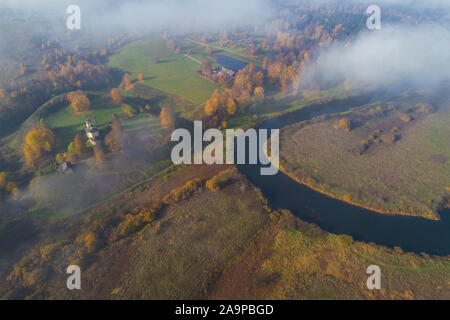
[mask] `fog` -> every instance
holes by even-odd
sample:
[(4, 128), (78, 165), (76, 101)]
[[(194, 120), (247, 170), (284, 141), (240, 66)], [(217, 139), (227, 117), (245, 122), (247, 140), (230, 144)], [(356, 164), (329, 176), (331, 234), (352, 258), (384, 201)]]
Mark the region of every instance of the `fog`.
[(346, 78), (357, 84), (376, 86), (382, 86), (407, 80), (421, 83), (436, 84), (450, 77), (450, 30), (437, 25), (406, 26), (402, 25), (391, 26), (376, 30), (361, 33), (354, 41), (347, 46), (341, 43), (327, 49), (323, 49), (320, 53), (317, 65), (313, 71), (319, 73), (323, 79), (339, 79)]
[(225, 27), (247, 25), (251, 25), (262, 22), (272, 14), (267, 0), (231, 0), (221, 1), (199, 0), (133, 0), (129, 1), (107, 0), (19, 0), (2, 0), (2, 5), (17, 9), (27, 9), (37, 12), (44, 17), (59, 24), (60, 28), (65, 29), (65, 21), (68, 17), (66, 10), (69, 5), (77, 5), (81, 8), (82, 27), (91, 31), (101, 32), (137, 30), (157, 32), (163, 30), (186, 32), (193, 31), (210, 31), (219, 30)]

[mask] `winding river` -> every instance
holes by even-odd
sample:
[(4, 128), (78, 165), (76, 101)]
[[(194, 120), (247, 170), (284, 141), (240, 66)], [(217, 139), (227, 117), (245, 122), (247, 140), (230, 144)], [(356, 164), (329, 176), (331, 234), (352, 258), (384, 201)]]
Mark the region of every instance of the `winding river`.
[[(255, 185), (260, 188), (263, 194), (274, 208), (288, 209), (295, 215), (303, 220), (314, 223), (325, 230), (337, 234), (349, 234), (356, 240), (367, 242), (372, 242), (390, 247), (398, 246), (405, 251), (422, 252), (439, 255), (450, 255), (450, 210), (446, 209), (441, 214), (441, 221), (435, 221), (423, 218), (395, 215), (381, 214), (355, 206), (346, 203), (326, 196), (298, 183), (281, 172), (273, 176), (261, 176), (258, 165), (239, 165), (238, 169)], [(262, 122), (259, 128), (270, 129), (280, 129), (288, 125), (323, 114), (342, 112), (369, 102), (371, 97), (366, 96), (337, 101), (320, 105), (315, 105)]]

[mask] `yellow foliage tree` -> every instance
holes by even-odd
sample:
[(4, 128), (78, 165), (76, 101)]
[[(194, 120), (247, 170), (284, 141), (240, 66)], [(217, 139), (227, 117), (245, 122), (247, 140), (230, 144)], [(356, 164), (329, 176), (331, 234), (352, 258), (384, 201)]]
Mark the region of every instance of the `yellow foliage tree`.
[(161, 126), (165, 129), (170, 129), (174, 128), (175, 124), (175, 118), (171, 110), (167, 107), (163, 107), (160, 114), (161, 122)]
[(256, 87), (254, 91), (254, 98), (256, 103), (262, 103), (264, 101), (265, 97), (264, 89), (261, 87)]
[(34, 166), (36, 160), (37, 160), (45, 154), (51, 152), (55, 141), (55, 137), (52, 131), (48, 128), (38, 126), (28, 132), (26, 136), (24, 150), (25, 160), (27, 164), (32, 167)]
[(339, 122), (339, 128), (347, 132), (349, 132), (351, 129), (351, 124), (350, 120), (346, 118), (342, 118)]
[(235, 101), (230, 96), (227, 100), (227, 113), (230, 115), (234, 115), (236, 113), (237, 107)]
[(74, 153), (79, 156), (85, 155), (88, 152), (85, 141), (82, 138), (80, 134), (77, 134), (74, 139), (73, 143)]

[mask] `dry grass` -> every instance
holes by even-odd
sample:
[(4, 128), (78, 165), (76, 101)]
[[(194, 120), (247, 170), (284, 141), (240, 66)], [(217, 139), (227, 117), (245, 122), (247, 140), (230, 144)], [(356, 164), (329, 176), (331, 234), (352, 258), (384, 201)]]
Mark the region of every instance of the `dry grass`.
[[(295, 125), (284, 129), (281, 134), (281, 161), (282, 169), (295, 179), (332, 196), (352, 203), (382, 212), (413, 215), (434, 219), (439, 219), (438, 211), (449, 195), (447, 188), (450, 184), (450, 162), (442, 160), (450, 158), (450, 130), (448, 124), (450, 120), (450, 104), (446, 102), (439, 103), (437, 113), (421, 113), (414, 109), (417, 99), (404, 99), (379, 106), (373, 105), (363, 107), (356, 111), (342, 115), (334, 116)], [(344, 116), (352, 120), (354, 127), (349, 133), (337, 128), (335, 124)], [(399, 118), (406, 109), (415, 120), (405, 123)], [(397, 140), (393, 141), (387, 137), (396, 126), (399, 130)], [(361, 145), (368, 140), (368, 147), (364, 152)], [(441, 161), (434, 161), (437, 157)]]

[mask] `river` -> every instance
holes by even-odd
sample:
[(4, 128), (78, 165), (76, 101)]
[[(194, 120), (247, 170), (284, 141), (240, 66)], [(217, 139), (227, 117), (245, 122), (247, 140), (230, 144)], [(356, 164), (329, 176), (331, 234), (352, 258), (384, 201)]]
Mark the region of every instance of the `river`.
[[(326, 231), (338, 234), (349, 234), (356, 240), (367, 242), (372, 242), (390, 247), (398, 246), (404, 250), (418, 253), (423, 252), (430, 254), (443, 255), (450, 255), (450, 210), (446, 209), (441, 214), (441, 220), (437, 221), (416, 217), (382, 214), (351, 205), (324, 195), (298, 183), (281, 172), (273, 176), (261, 176), (259, 165), (239, 165), (238, 169), (255, 185), (260, 189), (273, 208), (287, 209), (302, 220), (314, 223)], [(270, 129), (280, 129), (288, 125), (323, 114), (342, 112), (372, 101), (371, 97), (365, 96), (315, 105), (274, 118), (262, 122), (259, 128)]]

